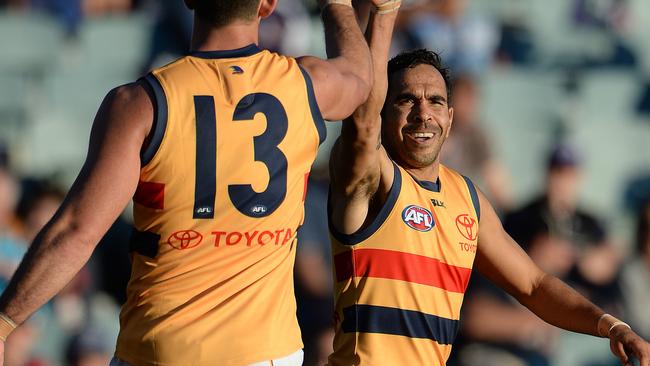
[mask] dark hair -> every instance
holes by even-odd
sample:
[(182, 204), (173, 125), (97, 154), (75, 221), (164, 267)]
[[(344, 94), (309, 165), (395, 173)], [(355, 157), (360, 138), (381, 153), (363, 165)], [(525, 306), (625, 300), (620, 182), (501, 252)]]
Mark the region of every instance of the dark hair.
[(388, 63), (388, 76), (389, 84), (391, 75), (399, 71), (409, 68), (413, 68), (422, 64), (430, 65), (437, 69), (442, 76), (445, 83), (447, 94), (447, 103), (451, 105), (451, 74), (449, 69), (443, 65), (440, 55), (438, 53), (425, 49), (415, 49), (417, 50), (407, 51), (399, 54), (393, 58)]
[(216, 27), (224, 26), (236, 20), (254, 20), (256, 15), (260, 0), (196, 0), (194, 4), (195, 15), (202, 20)]

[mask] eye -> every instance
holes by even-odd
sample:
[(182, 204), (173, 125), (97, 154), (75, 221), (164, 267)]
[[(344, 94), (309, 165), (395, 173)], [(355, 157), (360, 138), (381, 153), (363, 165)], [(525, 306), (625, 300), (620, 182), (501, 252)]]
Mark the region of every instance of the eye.
[(439, 106), (444, 106), (446, 103), (444, 99), (442, 98), (430, 98), (429, 101), (431, 104)]
[(415, 101), (411, 98), (400, 98), (402, 99), (398, 99), (397, 104), (401, 106), (405, 106), (412, 105), (414, 102)]

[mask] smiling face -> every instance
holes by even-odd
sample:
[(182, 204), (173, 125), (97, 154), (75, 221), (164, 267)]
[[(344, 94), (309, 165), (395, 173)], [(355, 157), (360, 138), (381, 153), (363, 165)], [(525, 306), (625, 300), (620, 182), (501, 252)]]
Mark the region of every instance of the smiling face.
[(449, 134), (453, 118), (453, 109), (448, 106), (447, 90), (445, 82), (441, 74), (435, 67), (428, 64), (420, 64), (413, 67), (406, 68), (395, 72), (389, 76), (389, 85), (387, 97), (382, 114), (383, 119), (382, 130), (382, 140), (390, 156), (400, 165), (406, 168), (420, 169), (428, 167), (438, 162), (439, 154), (443, 143)]

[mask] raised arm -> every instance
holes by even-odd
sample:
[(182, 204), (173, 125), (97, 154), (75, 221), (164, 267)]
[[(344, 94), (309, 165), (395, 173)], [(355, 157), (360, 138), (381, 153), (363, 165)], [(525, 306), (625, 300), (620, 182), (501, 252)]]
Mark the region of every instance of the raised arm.
[[(146, 92), (140, 84), (132, 84), (115, 89), (108, 94), (98, 112), (92, 130), (87, 158), (76, 180), (62, 205), (52, 219), (36, 237), (7, 288), (0, 298), (0, 335), (6, 336), (11, 327), (10, 323), (20, 324), (64, 287), (85, 264), (98, 242), (125, 207), (133, 195), (138, 184), (140, 167), (140, 150), (153, 122), (153, 106)], [(4, 339), (0, 343), (0, 366), (3, 359), (4, 343)]]
[[(372, 84), (372, 66), (369, 50), (360, 29), (350, 0), (322, 0), (321, 3), (328, 60), (324, 60), (314, 57), (301, 57), (298, 61), (311, 77), (313, 84), (318, 105), (324, 118), (330, 120), (340, 120), (351, 115), (356, 108), (366, 100)], [(380, 3), (387, 0), (376, 0)]]
[(642, 366), (650, 366), (650, 345), (631, 330), (628, 326), (611, 316), (605, 315), (602, 310), (560, 280), (540, 270), (525, 253), (503, 229), (498, 217), (481, 191), (480, 194), (481, 219), (479, 229), (479, 240), (475, 266), (483, 275), (509, 293), (543, 320), (555, 326), (571, 331), (609, 338), (612, 351), (626, 366), (630, 362), (629, 357), (634, 356), (640, 360)]
[[(370, 199), (382, 188), (386, 193), (391, 187), (393, 176), (392, 165), (380, 143), (381, 120), (380, 115), (386, 97), (387, 87), (387, 65), (392, 34), (397, 12), (397, 7), (392, 12), (373, 12), (370, 17), (366, 34), (371, 52), (373, 64), (373, 86), (366, 102), (359, 107), (350, 118), (344, 119), (341, 135), (332, 152), (331, 163), (333, 226), (342, 233), (350, 234), (362, 227), (368, 214)], [(385, 180), (380, 178), (385, 171)]]

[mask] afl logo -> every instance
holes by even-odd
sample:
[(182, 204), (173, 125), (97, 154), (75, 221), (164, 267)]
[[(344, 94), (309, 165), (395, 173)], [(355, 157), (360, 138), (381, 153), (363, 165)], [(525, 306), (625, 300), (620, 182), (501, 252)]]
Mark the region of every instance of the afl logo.
[(410, 205), (405, 208), (402, 213), (402, 218), (405, 224), (413, 229), (418, 231), (425, 232), (430, 231), (435, 225), (434, 221), (433, 216), (430, 211), (426, 209), (416, 205)]
[(199, 245), (202, 241), (203, 235), (193, 230), (183, 230), (172, 233), (167, 240), (167, 243), (174, 248), (178, 250), (182, 250), (189, 249), (193, 248)]
[(259, 205), (254, 205), (250, 210), (251, 214), (255, 215), (256, 216), (261, 216), (265, 214), (268, 210), (266, 206), (257, 204)]
[(462, 236), (467, 239), (472, 241), (476, 239), (478, 234), (477, 226), (476, 224), (476, 220), (467, 214), (462, 214), (456, 217), (456, 224), (457, 228)]

